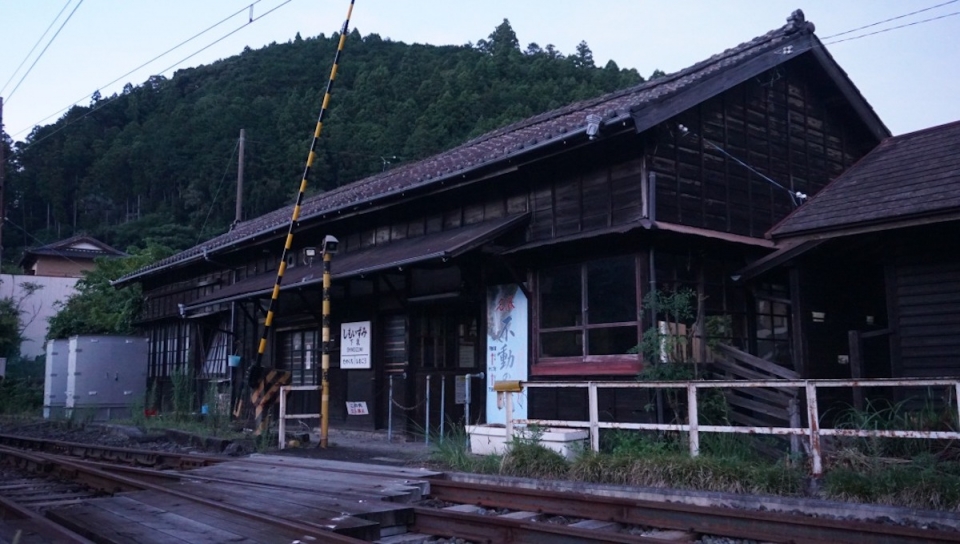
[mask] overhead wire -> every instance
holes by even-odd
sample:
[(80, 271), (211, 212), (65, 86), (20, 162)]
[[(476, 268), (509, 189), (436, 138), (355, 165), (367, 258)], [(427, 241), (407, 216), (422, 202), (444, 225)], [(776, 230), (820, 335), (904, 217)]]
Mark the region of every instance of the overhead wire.
[[(111, 81), (98, 87), (98, 89), (108, 87), (156, 61), (190, 42), (212, 30), (261, 2), (263, 0), (255, 0), (250, 4), (233, 13), (216, 23), (154, 57)], [(64, 112), (86, 98), (92, 96), (94, 92), (90, 92), (75, 100), (70, 104), (48, 115), (37, 122), (31, 124), (30, 126), (36, 126), (51, 118)], [(11, 136), (18, 135), (29, 129), (23, 129)], [(247, 24), (254, 22), (251, 19)]]
[[(87, 117), (118, 99), (124, 95), (117, 95), (103, 100), (99, 101), (84, 114), (68, 121), (62, 126), (50, 133), (36, 140), (30, 142), (25, 146), (19, 149), (23, 150), (46, 140)], [(293, 0), (285, 0), (284, 2), (256, 17), (252, 18), (241, 26), (199, 50), (182, 59), (163, 71), (167, 71), (181, 64), (190, 58), (257, 21), (263, 18), (292, 1)], [(12, 153), (10, 157), (4, 159), (8, 162), (12, 157)], [(7, 135), (13, 136), (22, 132)]]
[(46, 45), (36, 58), (6, 99), (8, 103), (12, 98), (17, 90), (36, 65), (38, 61), (42, 58), (47, 50), (57, 37), (62, 30), (72, 17), (83, 2), (83, 0), (80, 0), (77, 4), (47, 43)]
[(887, 32), (920, 24), (926, 23), (953, 16), (960, 15), (960, 11), (957, 11), (939, 16), (900, 25), (848, 38), (826, 42), (824, 42), (824, 45), (830, 45), (859, 39)]
[(223, 174), (212, 199), (207, 213), (201, 226), (198, 232), (198, 236), (195, 245), (199, 245), (203, 235), (203, 232), (218, 199), (221, 191), (234, 158), (236, 157), (239, 146), (239, 138), (235, 144), (231, 156), (228, 160)]
[(0, 95), (2, 95), (4, 91), (33, 53), (59, 18), (70, 4), (73, 0), (68, 0), (48, 26), (47, 28), (21, 62), (8, 79), (0, 89)]
[[(3, 223), (8, 223), (14, 227), (18, 229), (38, 243), (41, 246), (48, 244), (40, 239), (12, 220), (6, 214), (2, 219)], [(66, 255), (60, 255), (61, 257), (74, 264), (80, 265), (80, 263), (72, 259)]]
[(801, 192), (789, 189), (782, 184), (776, 181), (727, 151), (720, 146), (714, 143), (705, 137), (697, 134), (684, 125), (679, 123), (678, 128), (682, 137), (689, 135), (697, 138), (705, 144), (718, 151), (746, 169), (776, 187), (788, 193), (794, 206), (799, 206), (808, 196)]
[(248, 22), (218, 39), (212, 42), (206, 46), (182, 59), (169, 67), (162, 70), (161, 73), (168, 71), (196, 55), (202, 52), (230, 36), (241, 30), (247, 26), (269, 14), (292, 1), (293, 0), (285, 0), (285, 1), (264, 13), (264, 14), (254, 18), (250, 18)]
[(848, 34), (883, 24), (928, 11), (951, 4), (955, 3), (960, 0), (949, 0), (949, 1), (925, 8), (901, 15), (893, 17), (880, 21), (842, 32), (827, 36), (822, 37), (821, 40), (828, 40), (840, 36)]

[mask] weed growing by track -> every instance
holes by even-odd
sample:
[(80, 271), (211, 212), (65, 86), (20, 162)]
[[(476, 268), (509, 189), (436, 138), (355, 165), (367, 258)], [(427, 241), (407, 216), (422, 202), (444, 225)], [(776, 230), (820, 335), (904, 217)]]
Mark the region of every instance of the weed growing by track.
[[(454, 471), (648, 487), (791, 496), (807, 495), (809, 487), (809, 468), (805, 460), (788, 454), (774, 461), (758, 456), (752, 442), (753, 436), (701, 434), (701, 456), (690, 458), (686, 443), (676, 435), (612, 430), (601, 435), (601, 452), (597, 453), (585, 449), (570, 461), (539, 443), (535, 434), (529, 438), (514, 438), (504, 454), (483, 456), (470, 454), (465, 429), (456, 426), (444, 441), (434, 442), (431, 459), (443, 468)], [(837, 448), (826, 457), (826, 471), (821, 481), (818, 498), (941, 510), (960, 509), (960, 462), (938, 443), (939, 454), (923, 453), (907, 458), (870, 455), (849, 447)], [(923, 446), (918, 441), (908, 448), (919, 449)]]
[(40, 359), (32, 360), (17, 358), (11, 358), (7, 363), (7, 374), (5, 378), (0, 378), (0, 414), (27, 414), (39, 411), (43, 402), (44, 375), (44, 362)]
[[(851, 437), (835, 440), (835, 450), (827, 457), (828, 464), (823, 480), (824, 495), (837, 500), (896, 505), (916, 508), (956, 510), (960, 507), (960, 451), (952, 441), (937, 440)], [(934, 402), (929, 396), (923, 401), (909, 399), (895, 403), (882, 400), (867, 400), (863, 410), (849, 408), (836, 415), (837, 426), (841, 428), (879, 430), (955, 431), (958, 427), (956, 412), (948, 398), (946, 402)]]

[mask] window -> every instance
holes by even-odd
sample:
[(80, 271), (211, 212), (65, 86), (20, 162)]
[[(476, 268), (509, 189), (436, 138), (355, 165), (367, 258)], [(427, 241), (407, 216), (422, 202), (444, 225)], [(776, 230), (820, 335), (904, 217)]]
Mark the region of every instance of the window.
[(291, 372), (291, 385), (317, 385), (318, 343), (318, 334), (317, 329), (283, 332), (279, 338), (280, 355), (279, 368)]
[(472, 313), (452, 307), (430, 307), (424, 309), (412, 319), (413, 360), (423, 369), (447, 370), (460, 369), (471, 369), (477, 367), (477, 333), (478, 321)]
[(152, 329), (150, 334), (149, 355), (149, 377), (167, 377), (171, 376), (175, 368), (181, 367), (189, 362), (191, 342), (190, 327), (189, 322), (179, 321)]
[(756, 295), (755, 317), (756, 335), (756, 354), (760, 357), (790, 368), (793, 366), (790, 341), (791, 335), (790, 312), (790, 304), (786, 287), (779, 285), (765, 285), (763, 290)]
[(638, 344), (641, 332), (638, 301), (636, 256), (630, 255), (558, 267), (542, 271), (539, 276), (539, 362), (602, 362), (606, 356), (622, 356), (618, 359), (638, 361), (638, 355), (625, 356), (630, 349)]

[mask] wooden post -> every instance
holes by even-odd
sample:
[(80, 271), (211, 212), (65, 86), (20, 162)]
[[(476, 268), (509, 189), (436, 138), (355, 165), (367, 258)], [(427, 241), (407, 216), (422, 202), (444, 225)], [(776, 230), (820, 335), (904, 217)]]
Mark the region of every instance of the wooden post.
[(700, 451), (699, 442), (698, 408), (697, 403), (697, 389), (695, 383), (689, 382), (687, 384), (688, 410), (689, 442), (689, 449), (691, 457), (697, 457)]
[(812, 460), (812, 473), (815, 478), (819, 478), (822, 474), (822, 460), (820, 447), (819, 420), (816, 386), (812, 383), (808, 381), (805, 386), (808, 415), (808, 422), (807, 429), (809, 433), (810, 452)]
[(2, 263), (2, 253), (3, 249), (2, 232), (3, 223), (5, 222), (5, 212), (4, 197), (5, 189), (4, 182), (5, 162), (4, 149), (2, 140), (3, 130), (3, 100), (0, 96), (0, 263)]
[(599, 452), (599, 422), (598, 395), (597, 384), (594, 382), (588, 382), (588, 402), (589, 420), (590, 428), (589, 428), (591, 447), (592, 451)]
[[(863, 365), (862, 350), (863, 344), (860, 332), (852, 329), (848, 334), (849, 363), (851, 376), (851, 380), (860, 380), (863, 376)], [(852, 388), (853, 394), (853, 404), (856, 410), (862, 410), (864, 404), (863, 393), (860, 387), (855, 386)]]
[(245, 129), (241, 129), (240, 131), (238, 157), (238, 166), (237, 187), (235, 211), (235, 218), (234, 225), (239, 224), (242, 220), (243, 191), (244, 175), (245, 136)]

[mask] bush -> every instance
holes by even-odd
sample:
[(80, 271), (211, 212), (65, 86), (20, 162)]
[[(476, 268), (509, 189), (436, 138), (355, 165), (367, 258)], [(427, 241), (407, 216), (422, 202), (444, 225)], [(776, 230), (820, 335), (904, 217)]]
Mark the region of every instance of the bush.
[(565, 458), (560, 454), (543, 446), (540, 442), (541, 433), (533, 427), (529, 439), (514, 435), (500, 464), (500, 474), (505, 475), (544, 479), (555, 479), (565, 477), (569, 471), (569, 465)]
[(898, 460), (873, 458), (848, 451), (839, 455), (835, 463), (823, 478), (823, 492), (830, 499), (896, 505), (922, 509), (955, 510), (960, 506), (960, 466), (953, 462), (943, 463), (928, 455), (922, 455), (910, 460)]
[(44, 362), (41, 357), (31, 360), (24, 360), (17, 357), (13, 357), (7, 361), (7, 378), (0, 378), (0, 413), (21, 415), (39, 412), (43, 404), (44, 372)]

